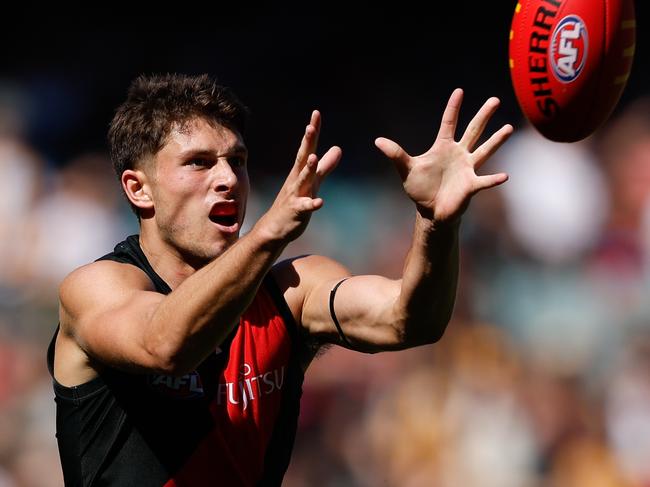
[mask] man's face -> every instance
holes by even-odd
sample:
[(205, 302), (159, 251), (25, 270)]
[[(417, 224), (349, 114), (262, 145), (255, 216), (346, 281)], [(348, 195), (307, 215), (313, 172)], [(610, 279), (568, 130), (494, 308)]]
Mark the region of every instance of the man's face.
[(154, 206), (154, 219), (162, 240), (177, 250), (182, 258), (202, 261), (215, 259), (237, 240), (244, 217), (249, 188), (249, 180), (246, 166), (247, 152), (240, 134), (218, 124), (212, 125), (202, 118), (195, 118), (182, 127), (173, 127), (164, 147), (155, 155), (151, 171), (151, 189)]

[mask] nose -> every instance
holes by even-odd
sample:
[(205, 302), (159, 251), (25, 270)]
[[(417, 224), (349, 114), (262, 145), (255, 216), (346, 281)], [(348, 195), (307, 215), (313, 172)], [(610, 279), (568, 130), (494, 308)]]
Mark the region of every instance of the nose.
[(219, 160), (219, 162), (213, 167), (215, 172), (215, 178), (214, 187), (216, 192), (223, 193), (228, 193), (235, 189), (238, 183), (238, 177), (236, 173), (228, 162), (224, 160)]

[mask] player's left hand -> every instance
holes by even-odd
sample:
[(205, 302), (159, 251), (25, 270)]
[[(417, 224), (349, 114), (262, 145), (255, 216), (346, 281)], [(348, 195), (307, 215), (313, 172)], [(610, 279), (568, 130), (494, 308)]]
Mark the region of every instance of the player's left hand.
[(384, 138), (378, 138), (375, 142), (376, 146), (395, 163), (402, 180), (405, 191), (415, 203), (421, 215), (432, 220), (434, 225), (447, 223), (456, 221), (466, 209), (472, 196), (479, 191), (504, 183), (508, 178), (507, 174), (502, 173), (480, 176), (474, 172), (509, 138), (514, 128), (508, 124), (503, 126), (482, 144), (474, 148), (483, 133), (488, 122), (500, 104), (498, 97), (488, 99), (469, 124), (460, 141), (455, 141), (455, 134), (463, 93), (462, 89), (456, 89), (452, 94), (443, 115), (441, 125), (435, 142), (427, 152), (418, 156), (411, 156), (394, 141)]

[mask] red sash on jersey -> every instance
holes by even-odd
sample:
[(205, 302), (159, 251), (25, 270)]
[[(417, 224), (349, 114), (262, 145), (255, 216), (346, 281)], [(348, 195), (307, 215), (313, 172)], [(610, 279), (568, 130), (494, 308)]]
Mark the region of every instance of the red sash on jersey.
[(210, 407), (216, 426), (204, 439), (177, 473), (166, 483), (164, 487), (187, 487), (223, 485), (256, 485), (263, 475), (265, 455), (281, 405), (291, 352), (291, 340), (285, 325), (269, 293), (262, 286), (251, 305), (240, 320), (240, 324), (228, 350), (221, 352), (228, 354), (225, 367), (220, 377), (217, 393)]

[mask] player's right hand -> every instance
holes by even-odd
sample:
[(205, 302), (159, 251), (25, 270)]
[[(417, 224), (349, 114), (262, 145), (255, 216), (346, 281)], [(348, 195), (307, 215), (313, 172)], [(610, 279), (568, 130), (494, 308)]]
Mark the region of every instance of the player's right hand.
[(315, 154), (319, 137), (321, 121), (320, 113), (316, 109), (311, 116), (310, 122), (307, 126), (293, 166), (289, 174), (269, 211), (262, 217), (258, 223), (270, 240), (292, 241), (299, 237), (305, 229), (313, 212), (323, 207), (323, 199), (317, 196), (319, 186), (328, 174), (337, 166), (342, 154), (341, 148), (335, 146), (331, 147), (320, 159)]

